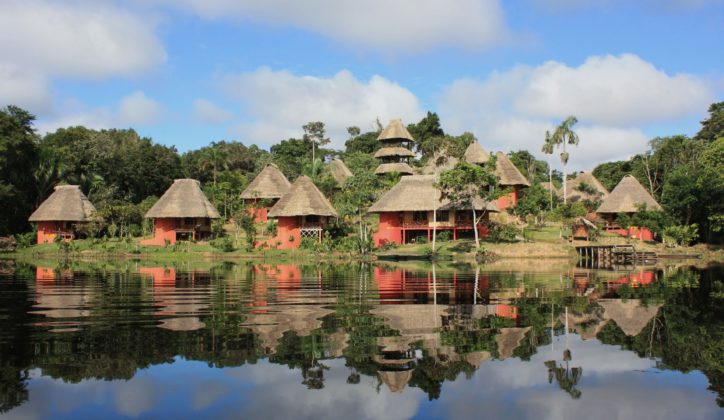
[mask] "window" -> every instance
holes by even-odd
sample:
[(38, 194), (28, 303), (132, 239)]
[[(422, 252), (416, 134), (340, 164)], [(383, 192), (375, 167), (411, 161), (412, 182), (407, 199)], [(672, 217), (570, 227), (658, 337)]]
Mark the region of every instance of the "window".
[(447, 210), (443, 210), (441, 211), (437, 211), (437, 221), (440, 222), (448, 222), (449, 220), (449, 211)]
[(427, 212), (425, 211), (417, 211), (413, 212), (413, 221), (418, 222), (426, 222), (427, 220)]
[(312, 224), (316, 224), (320, 223), (320, 216), (316, 215), (308, 215), (306, 216), (305, 217), (305, 222), (308, 223)]

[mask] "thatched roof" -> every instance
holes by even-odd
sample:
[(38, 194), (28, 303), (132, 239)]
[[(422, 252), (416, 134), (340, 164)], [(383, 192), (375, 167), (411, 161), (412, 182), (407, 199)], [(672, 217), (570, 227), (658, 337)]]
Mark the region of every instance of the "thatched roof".
[(343, 186), (347, 179), (353, 176), (353, 174), (343, 161), (335, 158), (330, 162), (329, 167), (330, 172), (332, 176), (340, 187)]
[[(568, 200), (572, 202), (586, 200), (593, 201), (605, 198), (609, 194), (607, 190), (594, 175), (590, 172), (581, 171), (574, 179), (569, 179), (566, 184)], [(592, 194), (579, 190), (579, 187), (584, 183), (595, 190), (597, 193)]]
[(77, 185), (60, 185), (55, 187), (54, 191), (29, 217), (29, 222), (54, 221), (68, 221), (81, 222), (93, 220), (96, 209), (84, 194)]
[(612, 299), (610, 300), (599, 300), (598, 304), (604, 308), (603, 318), (607, 320), (613, 320), (627, 336), (637, 336), (644, 328), (657, 314), (661, 304), (650, 304), (644, 307), (639, 299), (631, 299), (626, 301), (619, 299)]
[(399, 141), (403, 140), (410, 141), (414, 141), (412, 136), (402, 122), (401, 119), (392, 119), (384, 130), (378, 135), (378, 140), (382, 141), (389, 140), (395, 140)]
[(374, 173), (378, 175), (388, 173), (399, 173), (405, 175), (410, 175), (414, 173), (412, 168), (406, 163), (400, 163), (384, 163), (379, 165), (376, 169)]
[(551, 191), (552, 190), (554, 195), (560, 195), (561, 193), (559, 189), (553, 184), (550, 182), (540, 182), (539, 184), (543, 189), (547, 191)]
[(452, 156), (448, 156), (442, 153), (436, 153), (434, 157), (428, 160), (424, 167), (421, 168), (421, 173), (425, 175), (430, 175), (439, 174), (442, 172), (453, 169), (459, 163), (458, 159)]
[(588, 228), (595, 229), (597, 228), (595, 224), (584, 217), (578, 217), (573, 220), (572, 225), (575, 226), (580, 226), (582, 225), (587, 227)]
[[(411, 211), (429, 211), (434, 209), (443, 210), (451, 208), (450, 203), (447, 199), (440, 201), (441, 193), (439, 189), (435, 188), (434, 183), (435, 177), (431, 175), (415, 175), (413, 176), (405, 176), (392, 188), (379, 199), (375, 204), (370, 207), (369, 212), (375, 213), (384, 212)], [(487, 209), (492, 212), (500, 212), (493, 202), (486, 204), (481, 198), (474, 201), (477, 210)]]
[(329, 201), (316, 186), (308, 176), (300, 176), (292, 185), (290, 189), (271, 209), (268, 215), (270, 217), (283, 217), (312, 215), (325, 216), (338, 216), (337, 212)]
[(491, 358), (491, 353), (487, 351), (475, 351), (466, 354), (463, 356), (464, 360), (477, 369), (485, 362)]
[(632, 175), (626, 175), (604, 200), (596, 212), (599, 213), (636, 213), (641, 205), (646, 205), (647, 210), (662, 210), (662, 208), (641, 184)]
[(409, 149), (399, 146), (395, 146), (393, 147), (384, 147), (376, 151), (374, 155), (375, 158), (389, 157), (393, 157), (397, 156), (402, 157), (414, 157), (416, 154)]
[(504, 360), (512, 356), (514, 351), (520, 344), (520, 343), (530, 329), (532, 327), (527, 327), (523, 328), (501, 328), (500, 333), (495, 338), (498, 348), (498, 360)]
[(469, 163), (474, 164), (483, 164), (489, 160), (490, 155), (477, 141), (473, 141), (467, 148), (464, 155), (464, 160)]
[(381, 382), (385, 383), (388, 387), (392, 393), (399, 393), (403, 390), (410, 380), (412, 376), (412, 370), (404, 370), (400, 371), (378, 371), (378, 376)]
[(282, 197), (289, 189), (291, 184), (275, 164), (269, 163), (265, 167), (254, 179), (241, 194), (242, 199), (251, 199), (255, 198), (264, 199), (277, 199)]
[(170, 318), (161, 320), (159, 327), (162, 328), (175, 331), (193, 331), (201, 329), (207, 325), (204, 322), (200, 321), (198, 317), (193, 316), (189, 317)]
[(505, 186), (516, 186), (514, 185), (530, 186), (530, 184), (504, 152), (496, 152), (496, 174), (500, 179), (499, 184)]
[(176, 179), (169, 188), (144, 216), (148, 218), (219, 218), (220, 216), (217, 210), (209, 201), (201, 189), (199, 181), (192, 179)]

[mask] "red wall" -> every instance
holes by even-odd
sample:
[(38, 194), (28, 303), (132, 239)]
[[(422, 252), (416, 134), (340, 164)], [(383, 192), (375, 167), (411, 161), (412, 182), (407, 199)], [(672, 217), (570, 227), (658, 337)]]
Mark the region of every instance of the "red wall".
[(268, 209), (265, 207), (260, 207), (256, 208), (253, 206), (261, 200), (253, 199), (246, 199), (245, 203), (250, 206), (249, 209), (249, 214), (253, 216), (255, 223), (263, 223), (267, 222), (268, 218)]
[(512, 191), (500, 197), (496, 200), (496, 205), (501, 211), (516, 206), (519, 192), (519, 186), (514, 186)]
[[(295, 249), (299, 248), (301, 240), (301, 230), (299, 226), (299, 218), (295, 216), (293, 217), (277, 217), (277, 236), (264, 242), (256, 243), (257, 247), (265, 243), (271, 248), (284, 249)], [(289, 241), (291, 237), (293, 240)]]
[(638, 227), (632, 226), (627, 229), (622, 228), (616, 229), (610, 229), (607, 231), (612, 232), (624, 237), (630, 237), (633, 239), (648, 241), (654, 241), (654, 236), (653, 232), (649, 229), (645, 227)]
[(389, 242), (400, 244), (402, 243), (402, 233), (400, 223), (400, 214), (395, 212), (384, 212), (379, 214), (379, 220), (378, 231), (373, 235), (373, 239), (375, 246), (379, 247)]
[(176, 234), (175, 229), (177, 225), (177, 219), (170, 218), (168, 219), (154, 219), (154, 238), (143, 240), (139, 244), (144, 245), (164, 246), (167, 239), (170, 245), (176, 243)]
[(37, 239), (37, 244), (50, 243), (54, 243), (56, 235), (55, 231), (59, 230), (60, 223), (56, 222), (48, 221), (38, 222)]

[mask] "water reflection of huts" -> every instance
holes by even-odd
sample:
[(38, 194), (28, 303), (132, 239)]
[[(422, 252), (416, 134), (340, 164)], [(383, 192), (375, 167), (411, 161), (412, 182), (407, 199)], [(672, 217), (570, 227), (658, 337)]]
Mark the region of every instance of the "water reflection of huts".
[(203, 328), (207, 325), (200, 320), (200, 316), (206, 315), (210, 310), (209, 295), (211, 289), (207, 287), (210, 283), (211, 275), (206, 271), (194, 270), (178, 272), (174, 267), (143, 267), (138, 269), (141, 276), (151, 277), (153, 282), (152, 299), (154, 307), (153, 315), (160, 317), (158, 327), (175, 331), (195, 331)]

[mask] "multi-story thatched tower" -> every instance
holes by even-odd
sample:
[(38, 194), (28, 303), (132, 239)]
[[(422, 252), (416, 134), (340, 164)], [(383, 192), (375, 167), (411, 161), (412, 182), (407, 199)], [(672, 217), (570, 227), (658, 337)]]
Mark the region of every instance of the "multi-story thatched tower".
[(383, 131), (378, 135), (378, 140), (383, 143), (383, 147), (376, 152), (374, 157), (380, 159), (381, 163), (375, 171), (375, 174), (383, 174), (396, 172), (405, 175), (410, 175), (414, 173), (408, 162), (408, 158), (416, 156), (409, 148), (409, 143), (415, 141), (400, 119), (393, 119)]

